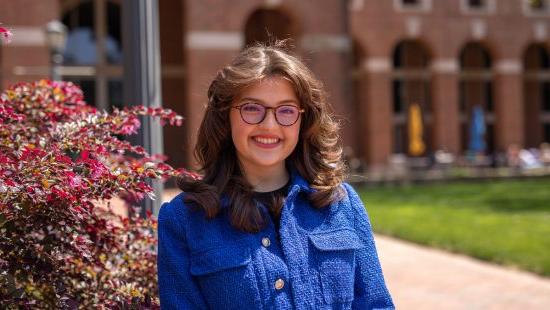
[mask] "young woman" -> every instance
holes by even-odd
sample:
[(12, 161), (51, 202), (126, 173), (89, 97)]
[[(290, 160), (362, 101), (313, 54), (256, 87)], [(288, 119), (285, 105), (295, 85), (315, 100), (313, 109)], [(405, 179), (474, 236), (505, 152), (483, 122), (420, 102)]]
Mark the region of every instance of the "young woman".
[(161, 208), (158, 220), (158, 273), (161, 307), (168, 309), (394, 309), (392, 300), (385, 285), (374, 242), (369, 220), (359, 197), (349, 184), (343, 183), (344, 171), (338, 139), (338, 126), (332, 117), (322, 85), (299, 59), (285, 51), (281, 42), (269, 46), (258, 45), (244, 49), (232, 63), (221, 70), (212, 82), (208, 91), (208, 104), (199, 132), (195, 153), (203, 174), (202, 181), (180, 180), (179, 185), (183, 192)]

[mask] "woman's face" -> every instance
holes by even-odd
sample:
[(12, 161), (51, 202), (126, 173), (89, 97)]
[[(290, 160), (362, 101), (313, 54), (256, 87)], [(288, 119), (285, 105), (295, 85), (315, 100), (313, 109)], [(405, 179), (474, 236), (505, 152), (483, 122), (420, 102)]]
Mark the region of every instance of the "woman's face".
[[(289, 126), (283, 126), (278, 123), (275, 117), (275, 110), (267, 108), (265, 118), (257, 124), (249, 124), (241, 117), (241, 113), (262, 113), (257, 111), (258, 106), (249, 105), (244, 107), (243, 104), (254, 103), (267, 107), (276, 108), (283, 105), (296, 107), (297, 109), (289, 107), (280, 108), (278, 112), (280, 121), (284, 122), (284, 118), (300, 109), (300, 103), (290, 82), (282, 77), (275, 76), (264, 79), (245, 88), (234, 101), (230, 113), (230, 120), (232, 139), (235, 146), (238, 158), (245, 171), (261, 174), (264, 170), (267, 174), (274, 171), (268, 168), (284, 169), (285, 160), (295, 148), (299, 138), (301, 115), (299, 115), (297, 121)], [(235, 107), (243, 108), (242, 111)]]

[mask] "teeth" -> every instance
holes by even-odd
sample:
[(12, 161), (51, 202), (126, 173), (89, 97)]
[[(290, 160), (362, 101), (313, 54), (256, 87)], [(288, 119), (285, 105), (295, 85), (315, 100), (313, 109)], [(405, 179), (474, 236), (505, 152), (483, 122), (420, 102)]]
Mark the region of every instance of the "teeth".
[(280, 140), (276, 138), (269, 138), (255, 137), (254, 140), (260, 143), (265, 144), (274, 144), (278, 142)]

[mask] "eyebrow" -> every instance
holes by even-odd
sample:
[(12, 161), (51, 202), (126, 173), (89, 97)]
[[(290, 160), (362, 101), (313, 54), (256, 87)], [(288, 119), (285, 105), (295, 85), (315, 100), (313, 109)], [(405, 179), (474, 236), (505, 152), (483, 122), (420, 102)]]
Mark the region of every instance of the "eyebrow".
[[(263, 100), (257, 98), (249, 97), (244, 97), (239, 100), (239, 102), (246, 101), (254, 101), (262, 103), (266, 104), (265, 103)], [(299, 104), (297, 100), (291, 99), (286, 99), (281, 101), (280, 100), (277, 104), (277, 105), (281, 105), (291, 103)]]

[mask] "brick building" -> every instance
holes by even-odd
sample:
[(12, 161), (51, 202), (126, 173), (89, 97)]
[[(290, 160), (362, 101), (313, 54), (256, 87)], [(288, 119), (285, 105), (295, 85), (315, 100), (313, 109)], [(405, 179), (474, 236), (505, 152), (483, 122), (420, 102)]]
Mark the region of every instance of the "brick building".
[[(380, 0), (376, 1), (354, 0), (159, 0), (163, 103), (186, 117), (185, 128), (165, 128), (165, 152), (178, 167), (191, 161), (190, 151), (204, 106), (208, 84), (218, 69), (229, 61), (248, 43), (267, 39), (267, 31), (274, 37), (294, 39), (296, 50), (326, 84), (335, 111), (343, 117), (343, 144), (371, 168), (384, 167), (393, 153), (408, 153), (407, 111), (413, 103), (421, 108), (425, 151), (419, 156), (427, 156), (437, 150), (446, 150), (459, 156), (467, 152), (472, 111), (477, 105), (485, 112), (487, 152), (503, 152), (511, 144), (536, 148), (542, 141), (550, 142), (550, 0)], [(43, 31), (44, 24), (53, 19), (60, 19), (69, 29), (64, 65), (61, 69), (64, 79), (80, 83), (88, 101), (103, 109), (122, 105), (122, 56), (121, 12), (124, 8), (121, 0), (0, 0), (0, 22), (13, 29), (15, 36), (12, 44), (0, 46), (0, 83), (3, 88), (17, 81), (34, 80), (48, 76), (49, 54)]]

